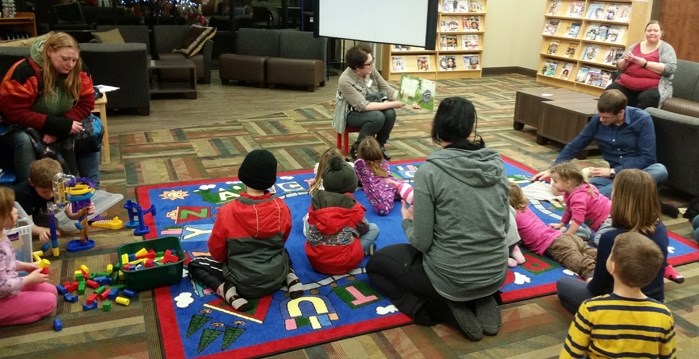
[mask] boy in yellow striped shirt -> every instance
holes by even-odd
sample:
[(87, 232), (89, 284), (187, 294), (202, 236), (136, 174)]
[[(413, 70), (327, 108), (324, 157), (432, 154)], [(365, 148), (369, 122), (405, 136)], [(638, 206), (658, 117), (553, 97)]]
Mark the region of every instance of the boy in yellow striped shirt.
[(663, 304), (644, 295), (640, 290), (653, 279), (664, 262), (661, 250), (654, 242), (637, 232), (626, 232), (616, 237), (611, 254), (606, 263), (607, 269), (614, 279), (613, 293), (589, 299), (581, 305), (572, 322), (559, 357), (564, 358), (588, 358), (631, 357), (676, 358), (674, 323), (671, 311)]

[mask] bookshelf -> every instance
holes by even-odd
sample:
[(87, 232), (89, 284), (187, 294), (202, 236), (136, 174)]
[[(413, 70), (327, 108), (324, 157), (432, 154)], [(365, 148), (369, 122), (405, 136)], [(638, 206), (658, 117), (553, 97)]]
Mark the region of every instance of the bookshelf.
[(37, 36), (34, 13), (28, 12), (18, 12), (15, 17), (9, 18), (0, 18), (0, 42)]
[(481, 69), (486, 12), (486, 0), (439, 0), (436, 47), (434, 51), (412, 46), (394, 45), (384, 45), (382, 60), (382, 73), (387, 80), (399, 80), (402, 74), (406, 74), (433, 79), (474, 78), (481, 77), (482, 73)]
[(538, 82), (596, 95), (600, 94), (612, 80), (612, 74), (616, 69), (615, 63), (627, 46), (643, 39), (649, 11), (648, 2), (628, 0), (548, 0), (544, 12), (545, 18), (540, 51), (540, 60), (537, 76)]

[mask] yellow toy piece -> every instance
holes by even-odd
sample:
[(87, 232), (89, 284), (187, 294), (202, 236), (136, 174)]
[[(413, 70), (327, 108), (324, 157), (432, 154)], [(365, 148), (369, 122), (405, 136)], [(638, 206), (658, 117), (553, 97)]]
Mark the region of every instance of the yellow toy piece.
[(38, 267), (43, 269), (44, 268), (49, 268), (50, 266), (50, 261), (49, 261), (46, 259), (41, 259), (40, 261), (39, 259)]
[(92, 227), (109, 229), (114, 230), (123, 229), (124, 225), (123, 221), (117, 216), (110, 220), (100, 220), (92, 222), (91, 225)]
[(36, 263), (37, 262), (42, 260), (42, 258), (41, 258), (44, 254), (44, 252), (42, 251), (35, 251), (31, 253)]

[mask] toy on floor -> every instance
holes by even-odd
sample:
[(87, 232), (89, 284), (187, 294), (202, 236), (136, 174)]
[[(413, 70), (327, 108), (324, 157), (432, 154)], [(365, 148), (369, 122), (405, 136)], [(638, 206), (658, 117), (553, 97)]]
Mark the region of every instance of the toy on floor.
[(125, 204), (124, 203), (124, 208), (127, 209), (129, 217), (129, 221), (125, 224), (127, 228), (135, 228), (134, 235), (141, 236), (149, 233), (149, 229), (144, 223), (144, 215), (149, 214), (156, 215), (156, 209), (153, 204), (148, 210), (143, 210), (140, 205), (135, 202), (131, 200), (127, 200)]
[(109, 220), (99, 220), (91, 221), (90, 224), (92, 227), (109, 229), (114, 230), (123, 229), (124, 225), (123, 221), (117, 216)]
[(60, 173), (55, 176), (53, 181), (54, 199), (53, 203), (49, 204), (49, 226), (51, 239), (41, 247), (45, 255), (50, 249), (54, 257), (59, 255), (56, 213), (65, 209), (66, 206), (71, 205), (71, 210), (80, 214), (77, 226), (80, 231), (80, 239), (71, 241), (67, 244), (67, 251), (72, 252), (86, 250), (94, 247), (94, 242), (88, 238), (87, 225), (88, 209), (91, 203), (90, 198), (94, 195), (95, 191), (94, 186), (90, 180), (85, 178), (77, 178), (68, 174)]

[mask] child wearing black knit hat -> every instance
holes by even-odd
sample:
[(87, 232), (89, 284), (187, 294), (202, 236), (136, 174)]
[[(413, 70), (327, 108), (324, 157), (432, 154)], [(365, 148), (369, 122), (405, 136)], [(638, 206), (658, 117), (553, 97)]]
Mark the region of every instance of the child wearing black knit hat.
[(344, 274), (358, 266), (365, 255), (373, 254), (375, 247), (375, 241), (379, 233), (378, 226), (365, 220), (365, 208), (355, 200), (353, 194), (357, 186), (357, 179), (353, 168), (340, 157), (332, 157), (322, 176), (323, 190), (319, 190), (313, 194), (308, 216), (304, 223), (307, 239), (305, 250), (311, 265), (318, 272), (331, 275)]
[(217, 214), (208, 245), (211, 257), (197, 257), (187, 265), (191, 277), (214, 290), (238, 311), (246, 311), (251, 309), (248, 299), (258, 298), (270, 294), (286, 285), (291, 298), (297, 298), (303, 294), (303, 286), (293, 271), (289, 255), (284, 247), (292, 227), (290, 210), (282, 200), (273, 196), (268, 190), (276, 182), (277, 161), (273, 154), (266, 150), (253, 150), (244, 159), (239, 169), (238, 176), (246, 187), (239, 197), (221, 207)]

